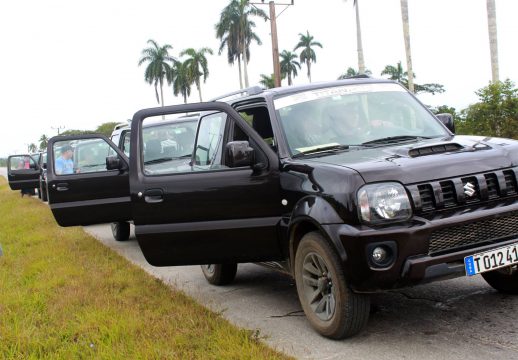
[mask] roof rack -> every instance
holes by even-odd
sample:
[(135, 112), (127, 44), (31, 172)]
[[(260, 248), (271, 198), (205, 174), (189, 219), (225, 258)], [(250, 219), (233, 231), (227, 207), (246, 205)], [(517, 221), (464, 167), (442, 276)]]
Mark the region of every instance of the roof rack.
[(340, 77), (341, 80), (348, 79), (356, 79), (371, 78), (371, 76), (370, 75), (363, 73), (365, 74), (359, 74), (350, 76), (346, 76)]
[(258, 86), (253, 86), (248, 88), (247, 88), (236, 91), (219, 96), (210, 100), (210, 101), (227, 100), (231, 100), (236, 99), (240, 97), (255, 95), (259, 94), (263, 92), (262, 88)]
[(127, 127), (130, 125), (127, 123), (118, 123), (120, 124), (116, 124), (114, 128), (114, 130), (117, 130), (121, 128)]

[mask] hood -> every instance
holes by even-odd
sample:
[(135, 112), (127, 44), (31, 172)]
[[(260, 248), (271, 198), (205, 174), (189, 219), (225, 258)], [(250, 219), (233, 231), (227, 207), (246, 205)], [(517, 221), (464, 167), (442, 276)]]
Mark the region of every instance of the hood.
[(386, 145), (369, 148), (353, 148), (348, 151), (304, 160), (310, 166), (319, 167), (318, 163), (345, 167), (357, 171), (366, 182), (389, 181), (398, 181), (404, 184), (408, 184), (454, 177), (506, 168), (518, 165), (518, 141), (508, 139), (473, 136), (456, 136), (446, 139), (430, 139), (395, 145)]

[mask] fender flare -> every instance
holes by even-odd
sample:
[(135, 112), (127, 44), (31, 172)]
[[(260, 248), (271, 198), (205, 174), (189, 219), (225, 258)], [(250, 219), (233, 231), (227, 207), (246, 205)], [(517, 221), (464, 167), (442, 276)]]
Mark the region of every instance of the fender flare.
[(294, 207), (292, 211), (290, 222), (288, 226), (289, 242), (290, 259), (294, 260), (294, 249), (295, 233), (299, 225), (303, 223), (310, 223), (320, 231), (326, 237), (337, 252), (342, 262), (346, 262), (348, 257), (344, 247), (337, 232), (331, 230), (345, 223), (328, 201), (321, 197), (311, 195), (300, 199)]

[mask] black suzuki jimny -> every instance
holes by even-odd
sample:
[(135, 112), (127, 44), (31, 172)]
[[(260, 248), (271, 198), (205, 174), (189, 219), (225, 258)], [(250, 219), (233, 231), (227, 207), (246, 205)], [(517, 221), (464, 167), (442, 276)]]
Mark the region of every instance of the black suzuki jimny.
[[(322, 335), (337, 339), (356, 334), (366, 325), (369, 315), (369, 293), (400, 288), (436, 280), (481, 274), (490, 285), (501, 292), (518, 294), (518, 142), (509, 139), (455, 135), (452, 117), (434, 115), (402, 86), (391, 81), (362, 78), (266, 90), (250, 88), (212, 102), (140, 110), (132, 119), (129, 158), (110, 141), (100, 135), (55, 137), (48, 142), (48, 202), (57, 221), (61, 226), (133, 221), (138, 242), (147, 261), (156, 266), (200, 264), (207, 279), (214, 284), (228, 283), (235, 277), (237, 263), (252, 262), (275, 264), (294, 277), (301, 305), (310, 324)], [(105, 164), (90, 172), (72, 171), (67, 174), (56, 174), (56, 165), (62, 150), (92, 141), (98, 142), (94, 161)], [(148, 124), (182, 116), (186, 113), (197, 113), (198, 119), (189, 154), (182, 153), (181, 133), (162, 131), (144, 131)], [(152, 148), (157, 154), (150, 161), (146, 155)]]

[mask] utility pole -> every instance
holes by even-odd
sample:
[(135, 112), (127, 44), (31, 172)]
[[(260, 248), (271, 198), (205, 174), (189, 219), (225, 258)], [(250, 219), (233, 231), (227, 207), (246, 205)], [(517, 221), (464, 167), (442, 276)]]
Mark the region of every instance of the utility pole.
[(51, 127), (51, 129), (56, 130), (57, 130), (58, 134), (59, 137), (60, 133), (60, 130), (64, 129), (66, 127), (62, 126), (57, 126), (59, 127)]
[[(272, 0), (270, 0), (268, 4), (269, 4), (269, 11), (270, 15), (269, 18), (271, 25), (272, 49), (273, 64), (274, 76), (274, 81), (275, 87), (281, 87), (281, 77), (279, 55), (277, 32), (275, 6), (278, 5), (285, 5), (286, 7), (279, 14), (279, 16), (290, 6), (294, 5), (294, 0), (291, 0), (291, 3), (276, 3)], [(261, 3), (249, 3), (255, 5), (262, 5), (266, 2), (263, 0)]]

